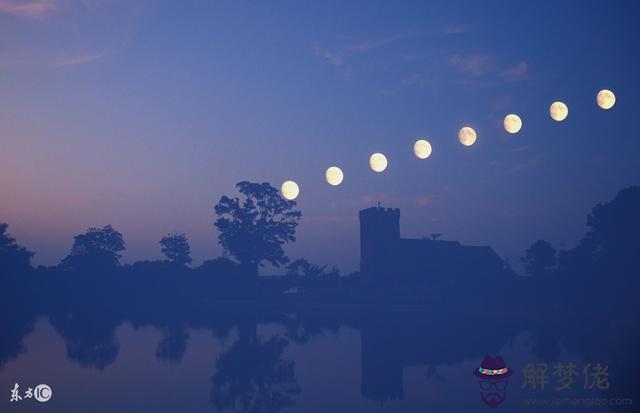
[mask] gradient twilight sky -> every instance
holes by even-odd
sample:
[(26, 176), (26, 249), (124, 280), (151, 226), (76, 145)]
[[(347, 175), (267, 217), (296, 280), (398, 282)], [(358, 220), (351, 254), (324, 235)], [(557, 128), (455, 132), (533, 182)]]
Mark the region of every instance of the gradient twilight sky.
[[(620, 188), (640, 183), (640, 141), (634, 121), (640, 112), (640, 4), (631, 1), (423, 2), (320, 1), (260, 2), (89, 0), (0, 0), (0, 221), (6, 221), (20, 243), (37, 252), (35, 264), (55, 264), (69, 252), (73, 236), (92, 226), (111, 224), (124, 234), (127, 247), (123, 262), (160, 257), (158, 239), (168, 232), (185, 232), (190, 238), (195, 262), (220, 256), (212, 208), (222, 194), (235, 194), (234, 184), (240, 180), (267, 181), (278, 187), (283, 180), (294, 179), (302, 187), (298, 205), (303, 214), (296, 244), (286, 248), (291, 258), (305, 257), (319, 263), (336, 264), (345, 272), (356, 270), (359, 258), (357, 211), (381, 201), (384, 206), (400, 207), (402, 236), (420, 237), (436, 231), (467, 244), (488, 244), (514, 264), (529, 244), (540, 238), (572, 247), (585, 231), (586, 216), (595, 203), (611, 199)], [(596, 107), (595, 94), (604, 87), (616, 92), (617, 105), (607, 112)], [(569, 119), (559, 124), (548, 117), (548, 106), (556, 99), (569, 104)], [(518, 135), (509, 135), (501, 128), (504, 115), (514, 112), (521, 116), (525, 125)], [(478, 130), (478, 142), (468, 149), (457, 143), (457, 130), (467, 124)], [(369, 154), (379, 151), (388, 155), (390, 167), (381, 175), (368, 169)], [(345, 182), (335, 189), (324, 182), (324, 170), (334, 164), (345, 170)], [(433, 155), (424, 162), (413, 156), (412, 145), (421, 136), (432, 142)]]

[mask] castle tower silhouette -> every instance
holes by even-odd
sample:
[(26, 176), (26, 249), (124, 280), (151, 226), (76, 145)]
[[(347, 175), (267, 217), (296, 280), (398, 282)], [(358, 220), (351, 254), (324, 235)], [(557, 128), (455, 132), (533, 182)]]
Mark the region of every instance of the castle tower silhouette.
[(419, 278), (441, 284), (482, 274), (492, 276), (504, 273), (504, 263), (490, 246), (463, 246), (459, 242), (429, 239), (404, 239), (400, 237), (400, 210), (396, 208), (384, 208), (379, 205), (359, 211), (360, 229), (360, 271), (365, 280), (387, 283)]
[(389, 254), (395, 243), (400, 240), (400, 209), (382, 208), (379, 204), (378, 206), (359, 211), (360, 229), (360, 246), (361, 250), (360, 269), (361, 272), (375, 276), (384, 272), (385, 266), (390, 264), (390, 262), (393, 257)]

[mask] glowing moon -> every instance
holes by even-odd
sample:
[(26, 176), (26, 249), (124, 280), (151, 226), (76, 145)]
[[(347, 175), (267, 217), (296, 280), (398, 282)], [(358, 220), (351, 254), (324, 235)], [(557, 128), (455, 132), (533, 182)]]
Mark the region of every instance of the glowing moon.
[(616, 98), (614, 93), (609, 90), (605, 89), (600, 91), (597, 95), (597, 103), (599, 107), (606, 110), (612, 108), (616, 102)]
[(414, 152), (415, 156), (421, 159), (426, 159), (430, 156), (432, 152), (432, 148), (430, 143), (426, 140), (422, 139), (415, 141), (414, 148)]
[(281, 188), (281, 192), (284, 198), (288, 200), (293, 200), (297, 198), (300, 192), (299, 187), (294, 181), (286, 181), (282, 184)]
[(375, 153), (373, 154), (372, 154), (369, 161), (371, 169), (376, 172), (383, 172), (387, 167), (388, 163), (387, 159), (384, 154), (379, 153)]
[(549, 110), (551, 118), (556, 121), (560, 122), (566, 119), (568, 115), (568, 109), (567, 105), (559, 101), (557, 101), (552, 103)]
[(342, 170), (338, 167), (332, 166), (327, 169), (325, 174), (326, 180), (329, 184), (333, 186), (337, 186), (341, 184), (344, 178), (344, 176)]
[(476, 132), (473, 128), (469, 127), (465, 127), (461, 128), (458, 135), (460, 143), (465, 146), (470, 146), (474, 144), (477, 138), (477, 136)]
[(513, 134), (518, 133), (522, 127), (522, 121), (520, 117), (518, 115), (514, 114), (508, 114), (504, 119), (504, 127), (507, 132)]

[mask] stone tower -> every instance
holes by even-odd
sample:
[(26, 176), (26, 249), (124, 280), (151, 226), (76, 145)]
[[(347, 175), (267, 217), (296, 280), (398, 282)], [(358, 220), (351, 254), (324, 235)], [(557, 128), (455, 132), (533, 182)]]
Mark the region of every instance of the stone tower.
[(400, 209), (384, 208), (379, 205), (374, 207), (359, 211), (360, 231), (360, 271), (367, 278), (378, 278), (385, 275), (393, 261), (392, 254), (398, 241), (400, 240), (400, 228), (399, 224), (400, 216)]

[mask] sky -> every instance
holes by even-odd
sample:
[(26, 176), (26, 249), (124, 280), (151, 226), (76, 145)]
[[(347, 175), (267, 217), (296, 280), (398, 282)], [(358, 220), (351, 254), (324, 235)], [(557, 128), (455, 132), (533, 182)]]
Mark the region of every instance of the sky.
[[(502, 1), (470, 2), (274, 1), (0, 0), (0, 222), (7, 222), (19, 243), (36, 252), (34, 264), (55, 265), (69, 252), (74, 236), (90, 227), (111, 224), (125, 237), (124, 263), (160, 257), (159, 239), (168, 232), (185, 232), (190, 239), (195, 263), (220, 256), (213, 207), (222, 195), (235, 195), (235, 183), (243, 180), (269, 182), (278, 188), (284, 180), (294, 179), (302, 189), (297, 203), (303, 215), (295, 243), (286, 247), (289, 256), (340, 267), (344, 274), (357, 269), (359, 260), (358, 210), (377, 204), (401, 208), (401, 232), (404, 237), (422, 237), (434, 232), (469, 245), (489, 245), (514, 265), (532, 242), (543, 238), (558, 246), (572, 247), (585, 232), (586, 216), (596, 203), (611, 200), (619, 189), (640, 183), (640, 142), (634, 120), (640, 109), (640, 27), (640, 5), (631, 1)], [(548, 106), (557, 99), (567, 103), (570, 116), (562, 123), (549, 118)], [(327, 166), (339, 165), (346, 175), (342, 186), (330, 187), (323, 178)], [(598, 109), (595, 96), (603, 88), (613, 90), (618, 100), (612, 110)], [(426, 161), (414, 157), (412, 147), (418, 137), (430, 140), (434, 151)], [(388, 170), (379, 174), (369, 170), (368, 159), (373, 152), (383, 152), (389, 160)], [(470, 125), (479, 133), (476, 144), (467, 148), (458, 143), (457, 131)], [(513, 136), (501, 127), (507, 113), (518, 113), (525, 126)]]

